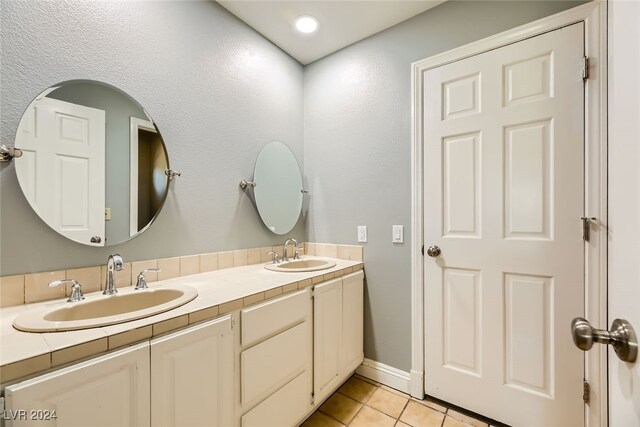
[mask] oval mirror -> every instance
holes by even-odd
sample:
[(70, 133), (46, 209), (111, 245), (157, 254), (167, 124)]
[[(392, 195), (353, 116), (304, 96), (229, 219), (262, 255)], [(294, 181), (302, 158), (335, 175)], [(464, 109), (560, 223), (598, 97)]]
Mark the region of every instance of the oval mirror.
[(141, 105), (125, 93), (110, 85), (95, 81), (75, 80), (62, 83), (49, 88), (36, 97), (24, 113), (17, 129), (15, 145), (23, 151), (23, 155), (15, 160), (16, 173), (21, 189), (34, 211), (56, 232), (74, 241), (93, 246), (109, 246), (124, 242), (143, 232), (153, 221), (161, 209), (168, 191), (168, 178), (165, 173), (169, 166), (166, 148), (157, 127)]
[(301, 212), (303, 197), (302, 176), (295, 156), (288, 146), (280, 142), (274, 141), (264, 146), (257, 158), (254, 170), (254, 194), (257, 208), (263, 222), (275, 234), (282, 235), (291, 231), (297, 222)]

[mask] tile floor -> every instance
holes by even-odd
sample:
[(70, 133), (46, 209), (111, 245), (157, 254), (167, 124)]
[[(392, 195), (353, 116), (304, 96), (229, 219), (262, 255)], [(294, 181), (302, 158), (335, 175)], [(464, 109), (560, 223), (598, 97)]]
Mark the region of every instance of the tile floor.
[(346, 382), (331, 396), (303, 423), (302, 427), (404, 427), (408, 426), (417, 427), (488, 427), (487, 423), (482, 422), (428, 400), (419, 401), (403, 393), (356, 374)]

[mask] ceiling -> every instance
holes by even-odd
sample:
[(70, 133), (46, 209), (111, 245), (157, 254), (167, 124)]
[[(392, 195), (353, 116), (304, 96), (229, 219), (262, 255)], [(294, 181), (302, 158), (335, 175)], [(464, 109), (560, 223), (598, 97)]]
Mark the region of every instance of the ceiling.
[[(439, 4), (446, 0), (354, 0), (350, 1), (330, 0), (318, 1), (290, 0), (286, 1), (256, 0), (217, 0), (221, 5), (282, 49), (303, 64), (307, 64), (405, 20)], [(305, 34), (298, 32), (294, 26), (294, 20), (301, 15), (312, 15), (319, 20), (319, 28), (315, 33)]]

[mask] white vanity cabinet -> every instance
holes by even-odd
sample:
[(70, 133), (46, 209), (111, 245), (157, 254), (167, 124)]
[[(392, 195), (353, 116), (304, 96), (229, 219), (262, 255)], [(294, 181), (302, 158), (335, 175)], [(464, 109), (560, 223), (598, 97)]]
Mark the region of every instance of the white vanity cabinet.
[(52, 426), (56, 425), (85, 427), (89, 425), (93, 427), (132, 426), (150, 426), (150, 405), (149, 384), (150, 380), (149, 343), (146, 342), (96, 358), (10, 386), (5, 389), (5, 421), (7, 426)]
[(363, 272), (361, 271), (317, 285), (314, 289), (314, 393), (317, 400), (321, 400), (334, 391), (337, 386), (363, 361)]
[(150, 341), (151, 361), (151, 426), (214, 426), (225, 427), (233, 425), (234, 413), (234, 341), (231, 316), (225, 316)]
[(231, 316), (225, 316), (120, 350), (5, 388), (6, 406), (9, 426), (56, 425), (85, 427), (142, 426), (215, 426), (226, 427), (234, 425), (234, 365), (235, 345)]
[(56, 425), (91, 427), (141, 426), (287, 427), (299, 424), (356, 369), (363, 359), (363, 272), (359, 271), (301, 290), (297, 290), (226, 315), (198, 324), (37, 377), (5, 387), (6, 426)]
[(242, 427), (272, 427), (293, 426), (307, 414), (311, 407), (312, 381), (312, 305), (310, 290), (306, 289), (242, 310), (241, 315), (241, 336), (242, 350), (240, 354), (241, 423)]

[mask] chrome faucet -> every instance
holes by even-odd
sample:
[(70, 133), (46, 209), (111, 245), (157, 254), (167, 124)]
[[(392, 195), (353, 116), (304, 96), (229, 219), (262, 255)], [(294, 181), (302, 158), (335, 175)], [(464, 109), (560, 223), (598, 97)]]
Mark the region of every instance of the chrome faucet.
[(105, 288), (102, 295), (113, 295), (117, 293), (116, 285), (114, 279), (114, 271), (120, 271), (124, 269), (122, 257), (118, 254), (113, 254), (109, 256), (107, 264), (107, 268)]
[(283, 261), (289, 261), (288, 254), (288, 247), (289, 243), (293, 243), (294, 245), (294, 254), (293, 258), (294, 260), (299, 259), (299, 253), (298, 244), (297, 240), (293, 238), (290, 238), (285, 241), (284, 245), (283, 256)]
[(266, 254), (272, 256), (272, 264), (276, 264), (280, 262), (279, 257), (279, 255), (274, 251), (270, 251)]
[(85, 298), (81, 290), (81, 285), (78, 281), (71, 279), (65, 280), (60, 280), (49, 282), (48, 285), (50, 287), (54, 287), (66, 284), (67, 283), (72, 283), (71, 294), (67, 300), (67, 302), (78, 302), (84, 300)]
[(158, 268), (148, 268), (150, 269), (145, 269), (138, 274), (137, 278), (137, 282), (135, 287), (134, 290), (139, 290), (148, 289), (148, 286), (146, 280), (145, 274), (149, 272), (159, 272), (162, 270)]

